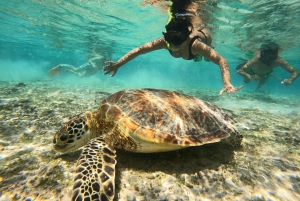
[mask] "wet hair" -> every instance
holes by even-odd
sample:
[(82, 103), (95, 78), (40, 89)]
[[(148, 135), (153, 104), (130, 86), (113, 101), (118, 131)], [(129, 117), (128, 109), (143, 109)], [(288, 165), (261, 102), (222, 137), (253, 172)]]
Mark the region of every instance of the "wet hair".
[(179, 45), (183, 43), (188, 37), (192, 31), (193, 26), (189, 20), (185, 18), (174, 18), (164, 27), (166, 28), (166, 32), (163, 32), (164, 37), (166, 41), (173, 44), (174, 45)]
[(192, 1), (190, 0), (171, 0), (172, 4), (170, 8), (170, 11), (173, 17), (174, 17), (176, 13), (183, 13), (187, 12), (187, 8), (192, 4)]
[(190, 29), (193, 27), (191, 22), (187, 19), (185, 18), (181, 18), (182, 17), (178, 18), (173, 18), (165, 27), (167, 32), (173, 31), (180, 32), (188, 32), (192, 31)]
[(269, 42), (261, 45), (260, 50), (260, 59), (264, 64), (269, 65), (270, 65), (272, 61), (276, 60), (278, 57), (279, 48), (280, 48), (278, 44), (273, 42)]
[(277, 43), (273, 42), (265, 42), (267, 43), (263, 43), (260, 47), (260, 50), (263, 51), (272, 50), (276, 50), (278, 51), (280, 47)]

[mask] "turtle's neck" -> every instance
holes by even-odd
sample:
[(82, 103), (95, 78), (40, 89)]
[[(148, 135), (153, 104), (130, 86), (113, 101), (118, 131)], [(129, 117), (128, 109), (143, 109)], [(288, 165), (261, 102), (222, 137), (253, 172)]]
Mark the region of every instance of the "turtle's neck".
[(88, 129), (90, 133), (90, 139), (96, 138), (96, 137), (100, 136), (101, 130), (100, 124), (99, 120), (100, 120), (98, 113), (96, 112), (95, 112), (88, 111), (83, 114), (82, 113), (82, 117), (86, 122), (88, 126)]

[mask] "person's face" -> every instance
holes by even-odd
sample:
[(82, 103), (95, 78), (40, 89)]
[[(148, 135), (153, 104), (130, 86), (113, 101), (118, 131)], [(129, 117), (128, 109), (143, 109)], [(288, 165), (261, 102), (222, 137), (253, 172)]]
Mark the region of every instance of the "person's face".
[(185, 45), (186, 45), (188, 40), (186, 39), (184, 42), (178, 45), (174, 45), (173, 43), (169, 43), (170, 45), (169, 50), (176, 52), (180, 50), (181, 49), (183, 49)]
[(278, 56), (278, 50), (274, 49), (270, 49), (268, 50), (261, 50), (260, 58), (265, 61), (270, 62), (276, 60)]
[(189, 37), (190, 32), (185, 32), (187, 33), (176, 31), (171, 31), (167, 32), (163, 32), (164, 37), (167, 42), (169, 45), (169, 49), (172, 51), (178, 51), (183, 47), (186, 45), (188, 37)]

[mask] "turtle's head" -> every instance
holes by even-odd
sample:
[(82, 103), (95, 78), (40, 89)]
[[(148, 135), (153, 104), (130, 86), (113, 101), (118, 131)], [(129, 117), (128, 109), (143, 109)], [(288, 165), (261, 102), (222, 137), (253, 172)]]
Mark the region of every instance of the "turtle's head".
[(91, 115), (90, 113), (86, 113), (82, 115), (77, 115), (70, 120), (69, 122), (65, 123), (55, 135), (53, 141), (55, 151), (56, 150), (60, 152), (66, 153), (67, 152), (73, 151), (87, 144), (88, 141), (94, 137), (91, 136), (90, 127), (90, 121)]

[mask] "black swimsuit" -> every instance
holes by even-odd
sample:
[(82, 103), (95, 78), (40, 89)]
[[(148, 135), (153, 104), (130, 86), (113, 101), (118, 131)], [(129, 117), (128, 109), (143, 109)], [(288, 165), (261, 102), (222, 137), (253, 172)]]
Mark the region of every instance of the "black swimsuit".
[[(188, 60), (194, 59), (196, 56), (200, 56), (198, 55), (193, 55), (191, 51), (191, 48), (193, 43), (197, 38), (200, 42), (201, 40), (202, 39), (198, 36), (195, 36), (191, 41), (189, 45), (189, 58)], [(207, 46), (207, 42), (208, 42), (206, 34), (201, 30), (198, 30), (198, 32), (202, 33), (204, 35), (205, 39), (205, 43)], [(202, 60), (201, 58), (200, 62)]]
[[(196, 39), (200, 39), (200, 37), (198, 36), (196, 36), (192, 39), (191, 40), (189, 44), (189, 58), (186, 60), (191, 60), (195, 58), (197, 55), (193, 55), (191, 50), (192, 46), (192, 45)], [(172, 53), (172, 52), (173, 51), (169, 50), (170, 53), (173, 57)]]
[[(200, 36), (194, 36), (196, 37), (192, 38), (189, 44), (189, 56), (188, 60), (190, 60), (194, 59), (197, 55), (193, 55), (191, 50), (192, 46), (192, 45), (196, 39), (199, 39), (201, 42), (201, 40)], [(206, 41), (205, 41), (206, 43), (204, 44), (207, 44), (207, 37), (205, 33), (201, 30), (197, 30), (204, 35)], [(170, 53), (173, 57), (172, 53), (172, 52), (173, 51), (169, 50)]]
[(192, 46), (192, 44), (193, 44), (195, 40), (200, 39), (201, 40), (199, 36), (194, 36), (196, 37), (192, 38), (189, 44), (189, 56), (188, 60), (190, 60), (194, 59), (197, 55), (193, 55), (191, 50)]

